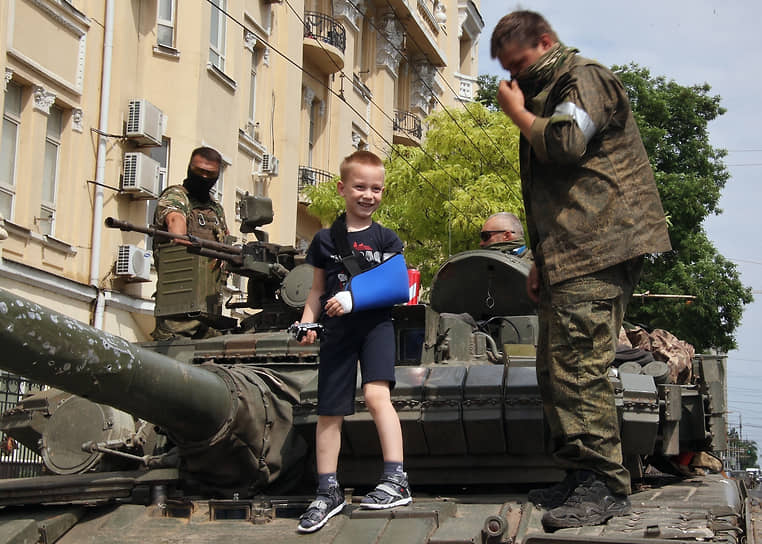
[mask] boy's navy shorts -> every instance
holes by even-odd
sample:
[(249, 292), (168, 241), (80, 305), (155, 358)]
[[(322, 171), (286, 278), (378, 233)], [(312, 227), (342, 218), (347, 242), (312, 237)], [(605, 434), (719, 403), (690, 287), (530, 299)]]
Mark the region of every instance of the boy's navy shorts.
[(318, 415), (350, 415), (354, 413), (354, 403), (357, 374), (357, 363), (359, 359), (363, 385), (375, 381), (387, 381), (392, 389), (395, 384), (394, 364), (395, 360), (395, 344), (393, 323), (388, 310), (362, 312), (324, 319), (325, 334), (320, 345), (320, 361), (318, 371)]

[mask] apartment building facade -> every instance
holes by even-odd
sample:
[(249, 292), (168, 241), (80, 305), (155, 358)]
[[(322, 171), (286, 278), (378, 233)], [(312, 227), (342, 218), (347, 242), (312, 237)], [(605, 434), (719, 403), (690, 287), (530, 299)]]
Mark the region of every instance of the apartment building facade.
[[(145, 235), (104, 228), (104, 219), (110, 216), (142, 225), (151, 222), (156, 196), (166, 186), (183, 182), (191, 150), (202, 144), (221, 152), (225, 166), (214, 192), (225, 208), (231, 232), (240, 238), (237, 204), (246, 193), (271, 197), (275, 218), (266, 228), (271, 242), (305, 248), (320, 225), (309, 213), (304, 187), (335, 177), (342, 158), (356, 149), (368, 149), (386, 157), (392, 144), (419, 145), (425, 134), (424, 117), (436, 109), (458, 107), (476, 92), (477, 42), (484, 25), (476, 0), (6, 0), (0, 3), (0, 57), (5, 59), (5, 86), (2, 98), (3, 122), (0, 131), (0, 211), (8, 237), (0, 243), (0, 287), (132, 341), (146, 340), (153, 327), (153, 294), (155, 283), (149, 240)], [(231, 293), (241, 286), (231, 279)]]

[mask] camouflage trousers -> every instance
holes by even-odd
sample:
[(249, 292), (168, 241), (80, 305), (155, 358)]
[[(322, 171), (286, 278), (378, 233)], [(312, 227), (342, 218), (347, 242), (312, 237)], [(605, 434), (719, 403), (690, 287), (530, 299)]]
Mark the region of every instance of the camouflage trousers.
[(551, 437), (550, 445), (555, 461), (563, 468), (569, 470), (587, 469), (597, 473), (615, 493), (629, 494), (631, 490), (629, 471), (623, 466), (619, 426), (613, 387), (608, 377), (608, 370), (614, 359), (618, 334), (628, 302), (642, 270), (642, 256), (591, 274), (550, 285), (543, 279), (541, 283), (539, 314), (539, 338), (537, 354), (537, 378)]

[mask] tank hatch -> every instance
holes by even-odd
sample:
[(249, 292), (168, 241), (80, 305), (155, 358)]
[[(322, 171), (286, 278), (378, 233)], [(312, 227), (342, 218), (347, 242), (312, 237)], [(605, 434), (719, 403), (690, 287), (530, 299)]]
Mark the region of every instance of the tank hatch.
[(477, 321), (484, 320), (497, 315), (504, 316), (526, 315), (535, 313), (535, 305), (529, 298), (526, 292), (526, 280), (531, 266), (520, 259), (496, 250), (473, 250), (454, 255), (440, 268), (433, 280), (430, 299), (432, 308), (437, 312), (458, 313), (468, 313)]

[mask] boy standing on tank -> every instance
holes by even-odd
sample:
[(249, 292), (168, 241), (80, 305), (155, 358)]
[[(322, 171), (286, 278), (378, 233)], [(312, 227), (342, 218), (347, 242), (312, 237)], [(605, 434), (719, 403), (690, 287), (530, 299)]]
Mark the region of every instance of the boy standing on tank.
[[(392, 404), (390, 393), (395, 384), (394, 363), (394, 334), (390, 308), (359, 311), (350, 315), (335, 294), (345, 290), (350, 276), (334, 241), (335, 236), (345, 236), (355, 258), (365, 259), (367, 265), (378, 264), (390, 256), (402, 252), (403, 244), (395, 233), (373, 221), (372, 216), (379, 206), (384, 188), (384, 166), (380, 158), (369, 151), (356, 151), (344, 159), (340, 167), (340, 179), (336, 188), (345, 201), (346, 209), (331, 229), (323, 229), (316, 234), (307, 253), (307, 262), (314, 266), (314, 277), (301, 320), (305, 323), (321, 320), (325, 332), (320, 347), (320, 363), (318, 373), (318, 419), (316, 433), (316, 450), (318, 481), (317, 496), (300, 519), (298, 531), (306, 533), (317, 531), (333, 516), (341, 512), (346, 502), (336, 476), (341, 440), (341, 429), (344, 416), (354, 414), (354, 397), (358, 359), (360, 363), (364, 398), (377, 429), (383, 455), (384, 469), (378, 484), (361, 502), (362, 508), (381, 509), (409, 504), (412, 500), (406, 474), (403, 469), (403, 443), (399, 418)], [(301, 343), (313, 343), (316, 338), (316, 331), (309, 331)]]

